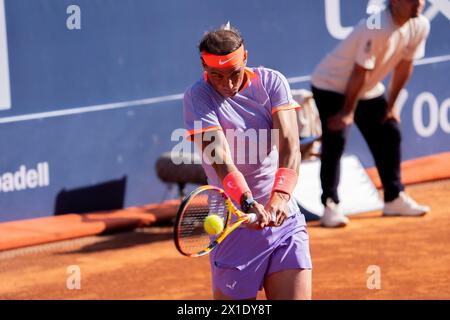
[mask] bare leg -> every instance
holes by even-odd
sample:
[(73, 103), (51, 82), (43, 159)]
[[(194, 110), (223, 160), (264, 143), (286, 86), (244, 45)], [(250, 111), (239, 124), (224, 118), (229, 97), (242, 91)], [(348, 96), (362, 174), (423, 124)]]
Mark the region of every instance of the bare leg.
[(312, 270), (306, 269), (293, 269), (274, 273), (267, 277), (264, 284), (266, 295), (269, 300), (311, 300), (312, 282)]

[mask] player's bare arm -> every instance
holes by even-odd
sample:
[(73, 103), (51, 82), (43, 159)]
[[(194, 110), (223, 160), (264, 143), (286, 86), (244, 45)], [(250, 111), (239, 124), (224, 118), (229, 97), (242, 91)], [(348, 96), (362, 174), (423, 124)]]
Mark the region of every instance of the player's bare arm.
[[(222, 130), (217, 130), (209, 133), (208, 139), (205, 139), (205, 133), (201, 139), (194, 139), (194, 141), (202, 141), (197, 146), (201, 151), (201, 155), (208, 157), (208, 159), (219, 178), (223, 181), (227, 175), (233, 172), (237, 172), (238, 170), (233, 161), (227, 140)], [(256, 227), (263, 228), (267, 226), (271, 220), (270, 216), (261, 204), (255, 202), (255, 204), (249, 212), (257, 214), (259, 223), (256, 225), (249, 225), (249, 227)], [(243, 194), (243, 198), (249, 198), (253, 196), (250, 191)], [(206, 149), (213, 150), (212, 155), (208, 152), (202, 152)]]
[(413, 61), (407, 60), (402, 60), (396, 67), (393, 72), (392, 78), (389, 86), (388, 99), (388, 106), (387, 110), (386, 115), (383, 122), (392, 119), (400, 123), (400, 116), (395, 106), (395, 103), (401, 90), (402, 90), (411, 76), (413, 71)]
[(355, 63), (351, 76), (347, 85), (345, 96), (345, 100), (344, 105), (341, 112), (340, 112), (334, 116), (329, 118), (328, 123), (328, 128), (333, 131), (338, 131), (350, 126), (353, 122), (354, 117), (354, 113), (356, 108), (359, 95), (366, 81), (368, 73), (368, 70), (359, 65)]
[[(299, 168), (301, 160), (300, 146), (298, 134), (298, 129), (295, 110), (292, 109), (278, 112), (273, 115), (273, 126), (275, 130), (278, 130), (279, 134), (279, 142), (278, 146), (279, 152), (279, 168), (286, 168), (294, 170), (299, 174)], [(285, 193), (275, 191), (266, 207), (266, 211), (275, 213), (277, 218), (274, 226), (280, 226), (288, 216), (288, 207), (289, 195)]]

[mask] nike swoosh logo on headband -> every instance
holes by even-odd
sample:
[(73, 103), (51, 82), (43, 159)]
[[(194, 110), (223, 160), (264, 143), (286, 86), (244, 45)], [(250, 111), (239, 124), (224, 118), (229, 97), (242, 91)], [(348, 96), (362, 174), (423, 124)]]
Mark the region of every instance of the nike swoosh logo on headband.
[(227, 63), (236, 58), (236, 56), (233, 57), (227, 60), (223, 61), (220, 59), (219, 61), (219, 65), (223, 65)]

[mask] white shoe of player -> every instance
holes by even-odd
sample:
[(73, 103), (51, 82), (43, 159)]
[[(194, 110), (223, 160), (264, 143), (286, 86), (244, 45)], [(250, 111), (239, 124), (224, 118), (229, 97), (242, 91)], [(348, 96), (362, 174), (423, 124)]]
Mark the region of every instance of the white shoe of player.
[(399, 196), (394, 200), (390, 202), (385, 203), (383, 211), (383, 216), (422, 216), (429, 212), (430, 208), (426, 206), (419, 205), (409, 196), (404, 192), (400, 192)]
[(332, 228), (344, 227), (349, 223), (349, 219), (344, 215), (342, 213), (339, 207), (339, 204), (337, 204), (331, 199), (327, 199), (327, 203), (324, 209), (324, 213), (320, 220), (321, 222), (321, 227)]

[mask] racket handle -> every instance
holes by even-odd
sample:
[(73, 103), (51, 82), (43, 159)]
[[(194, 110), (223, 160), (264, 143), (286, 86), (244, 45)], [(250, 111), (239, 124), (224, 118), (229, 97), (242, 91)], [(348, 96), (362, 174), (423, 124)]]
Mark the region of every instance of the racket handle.
[[(248, 218), (248, 222), (249, 224), (253, 224), (257, 222), (258, 218), (257, 220), (257, 215), (254, 213), (249, 213), (251, 214), (247, 214)], [(271, 222), (275, 222), (276, 220), (276, 214), (272, 212), (271, 215)]]
[(251, 214), (247, 214), (248, 219), (248, 223), (251, 224), (253, 224), (257, 222), (257, 215), (254, 213), (249, 213)]
[(272, 212), (271, 215), (271, 222), (276, 222), (276, 213)]

